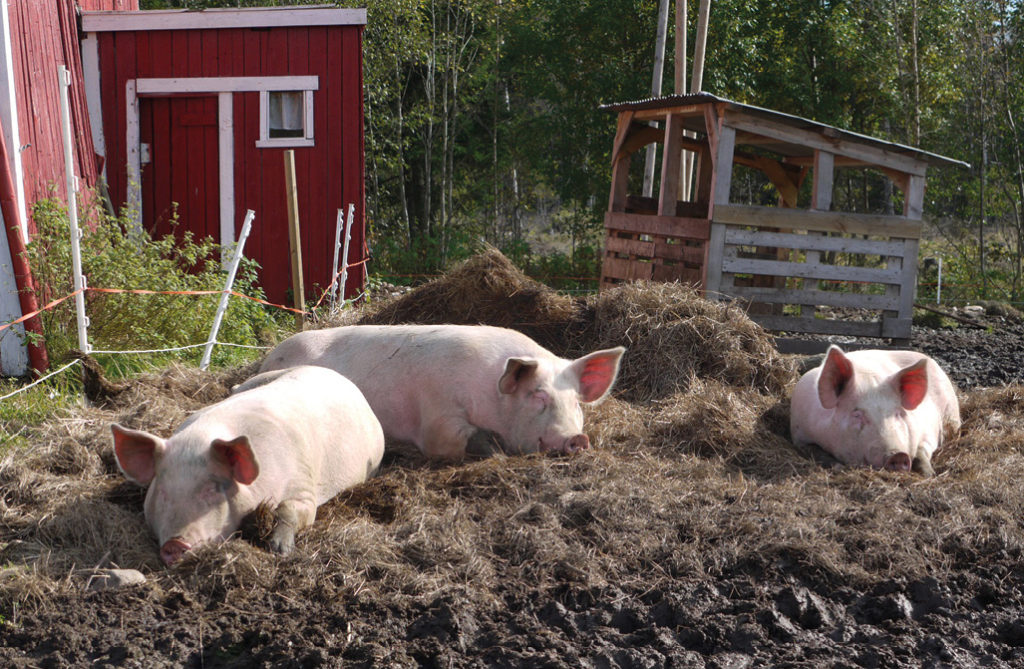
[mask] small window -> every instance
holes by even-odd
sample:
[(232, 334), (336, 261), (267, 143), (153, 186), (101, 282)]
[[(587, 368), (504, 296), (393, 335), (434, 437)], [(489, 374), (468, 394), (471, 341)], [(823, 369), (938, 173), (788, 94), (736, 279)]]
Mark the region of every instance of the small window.
[(290, 91), (260, 91), (260, 140), (255, 144), (259, 147), (285, 147), (310, 146), (314, 145), (313, 120), (313, 90), (294, 90)]

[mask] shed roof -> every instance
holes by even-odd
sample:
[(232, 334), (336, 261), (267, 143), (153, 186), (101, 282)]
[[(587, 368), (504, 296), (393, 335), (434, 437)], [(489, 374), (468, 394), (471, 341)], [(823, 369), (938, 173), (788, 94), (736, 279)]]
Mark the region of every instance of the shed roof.
[(102, 32), (148, 30), (175, 30), (225, 28), (270, 28), (274, 27), (360, 25), (366, 25), (366, 8), (353, 9), (322, 6), (213, 9), (193, 10), (186, 9), (131, 11), (85, 11), (81, 13), (82, 32)]
[[(847, 141), (867, 145), (922, 161), (932, 166), (947, 166), (970, 167), (968, 163), (913, 147), (883, 140), (800, 117), (769, 109), (725, 99), (706, 92), (686, 95), (676, 95), (600, 105), (600, 109), (613, 112), (632, 111), (664, 111), (666, 115), (679, 108), (713, 104), (724, 105), (727, 110), (733, 110), (772, 120), (797, 129), (814, 131), (830, 139)], [(758, 144), (783, 156), (813, 156), (813, 148), (796, 143), (779, 140)], [(703, 114), (694, 114), (684, 118), (684, 126), (693, 131), (706, 132)]]

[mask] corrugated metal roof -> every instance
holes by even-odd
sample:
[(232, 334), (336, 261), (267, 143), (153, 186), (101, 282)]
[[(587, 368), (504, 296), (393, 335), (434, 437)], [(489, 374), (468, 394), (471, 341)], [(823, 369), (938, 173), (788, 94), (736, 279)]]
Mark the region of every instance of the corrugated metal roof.
[[(933, 166), (954, 166), (970, 168), (968, 163), (913, 147), (876, 138), (793, 115), (719, 97), (706, 92), (693, 94), (665, 96), (634, 101), (603, 104), (598, 108), (612, 112), (654, 110), (666, 108), (717, 103), (727, 105), (727, 108), (741, 111), (773, 120), (798, 129), (818, 131), (832, 139), (840, 139), (880, 148), (926, 162)], [(784, 155), (805, 155), (808, 149), (792, 143), (779, 141), (772, 148)], [(686, 124), (690, 130), (704, 131), (702, 118), (694, 117), (693, 122)]]

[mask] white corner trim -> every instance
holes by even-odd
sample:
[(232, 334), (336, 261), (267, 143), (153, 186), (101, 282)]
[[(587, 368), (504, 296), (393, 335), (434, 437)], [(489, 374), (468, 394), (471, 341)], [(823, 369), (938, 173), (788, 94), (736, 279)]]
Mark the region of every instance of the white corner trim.
[[(220, 244), (225, 247), (235, 243), (234, 218), (235, 212), (233, 95), (231, 91), (219, 91), (218, 96), (218, 161), (220, 201), (219, 212)], [(129, 211), (129, 218), (137, 229), (142, 229), (142, 202), (140, 132), (140, 114), (137, 82), (146, 80), (128, 80), (126, 84), (126, 142), (128, 173), (127, 195)], [(222, 262), (227, 262), (228, 258), (222, 248)]]
[(4, 137), (8, 150), (14, 184), (21, 230), (24, 239), (28, 240), (28, 227), (27, 206), (24, 185), (24, 170), (21, 155), (21, 141), (19, 127), (19, 119), (14, 71), (8, 0), (0, 0), (0, 65), (0, 122), (3, 126)]
[(234, 227), (235, 207), (234, 178), (234, 136), (233, 113), (233, 93), (221, 91), (218, 95), (218, 154), (219, 176), (220, 228), (221, 261), (223, 266), (230, 264), (230, 247), (235, 241)]
[(162, 95), (196, 93), (246, 92), (270, 90), (319, 90), (319, 76), (272, 76), (270, 77), (202, 77), (180, 78), (141, 78), (137, 80), (137, 94), (141, 96), (148, 95)]
[[(21, 317), (22, 313), (16, 279), (13, 269), (9, 243), (6, 234), (0, 233), (0, 323), (6, 323)], [(28, 372), (29, 359), (24, 339), (24, 328), (22, 323), (0, 332), (0, 376), (22, 376)], [(0, 213), (0, 223), (4, 219)]]
[(206, 29), (229, 28), (259, 28), (354, 25), (361, 26), (366, 24), (366, 8), (273, 7), (269, 8), (182, 10), (120, 11), (87, 11), (81, 13), (82, 30), (86, 32)]
[(126, 120), (127, 180), (127, 195), (128, 217), (137, 232), (142, 232), (141, 193), (140, 120), (138, 98), (136, 94), (136, 79), (126, 81)]
[[(106, 155), (105, 139), (103, 131), (102, 108), (98, 46), (97, 36), (93, 33), (86, 36), (82, 41), (82, 63), (88, 113), (90, 119), (91, 131), (95, 152), (105, 159)], [(106, 177), (106, 161), (104, 160), (102, 175)]]

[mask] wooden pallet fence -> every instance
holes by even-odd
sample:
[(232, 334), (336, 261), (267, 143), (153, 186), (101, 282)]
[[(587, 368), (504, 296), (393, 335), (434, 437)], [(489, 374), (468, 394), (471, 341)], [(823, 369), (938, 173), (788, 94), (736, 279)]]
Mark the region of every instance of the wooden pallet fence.
[(677, 281), (701, 285), (709, 224), (707, 219), (608, 212), (605, 217), (606, 235), (601, 287), (606, 288), (625, 281), (636, 280)]
[[(918, 240), (921, 232), (921, 221), (887, 216), (878, 216), (732, 205), (722, 205), (715, 209), (712, 227), (722, 229), (712, 237), (721, 242), (720, 267), (708, 267), (721, 295), (745, 300), (755, 304), (800, 306), (800, 315), (785, 315), (778, 312), (760, 314), (752, 312), (751, 317), (767, 329), (783, 331), (826, 334), (843, 334), (904, 339), (910, 335)], [(860, 309), (875, 313), (875, 320), (859, 321), (836, 320), (820, 317), (820, 307)], [(776, 277), (781, 287), (765, 287), (738, 285), (737, 274)], [(771, 259), (751, 257), (743, 252), (750, 247), (772, 247), (789, 251)], [(838, 282), (843, 290), (823, 290), (820, 282)], [(828, 256), (837, 257), (843, 264), (822, 262)], [(868, 292), (849, 292), (850, 285), (859, 286)], [(785, 231), (764, 231), (762, 226)]]

